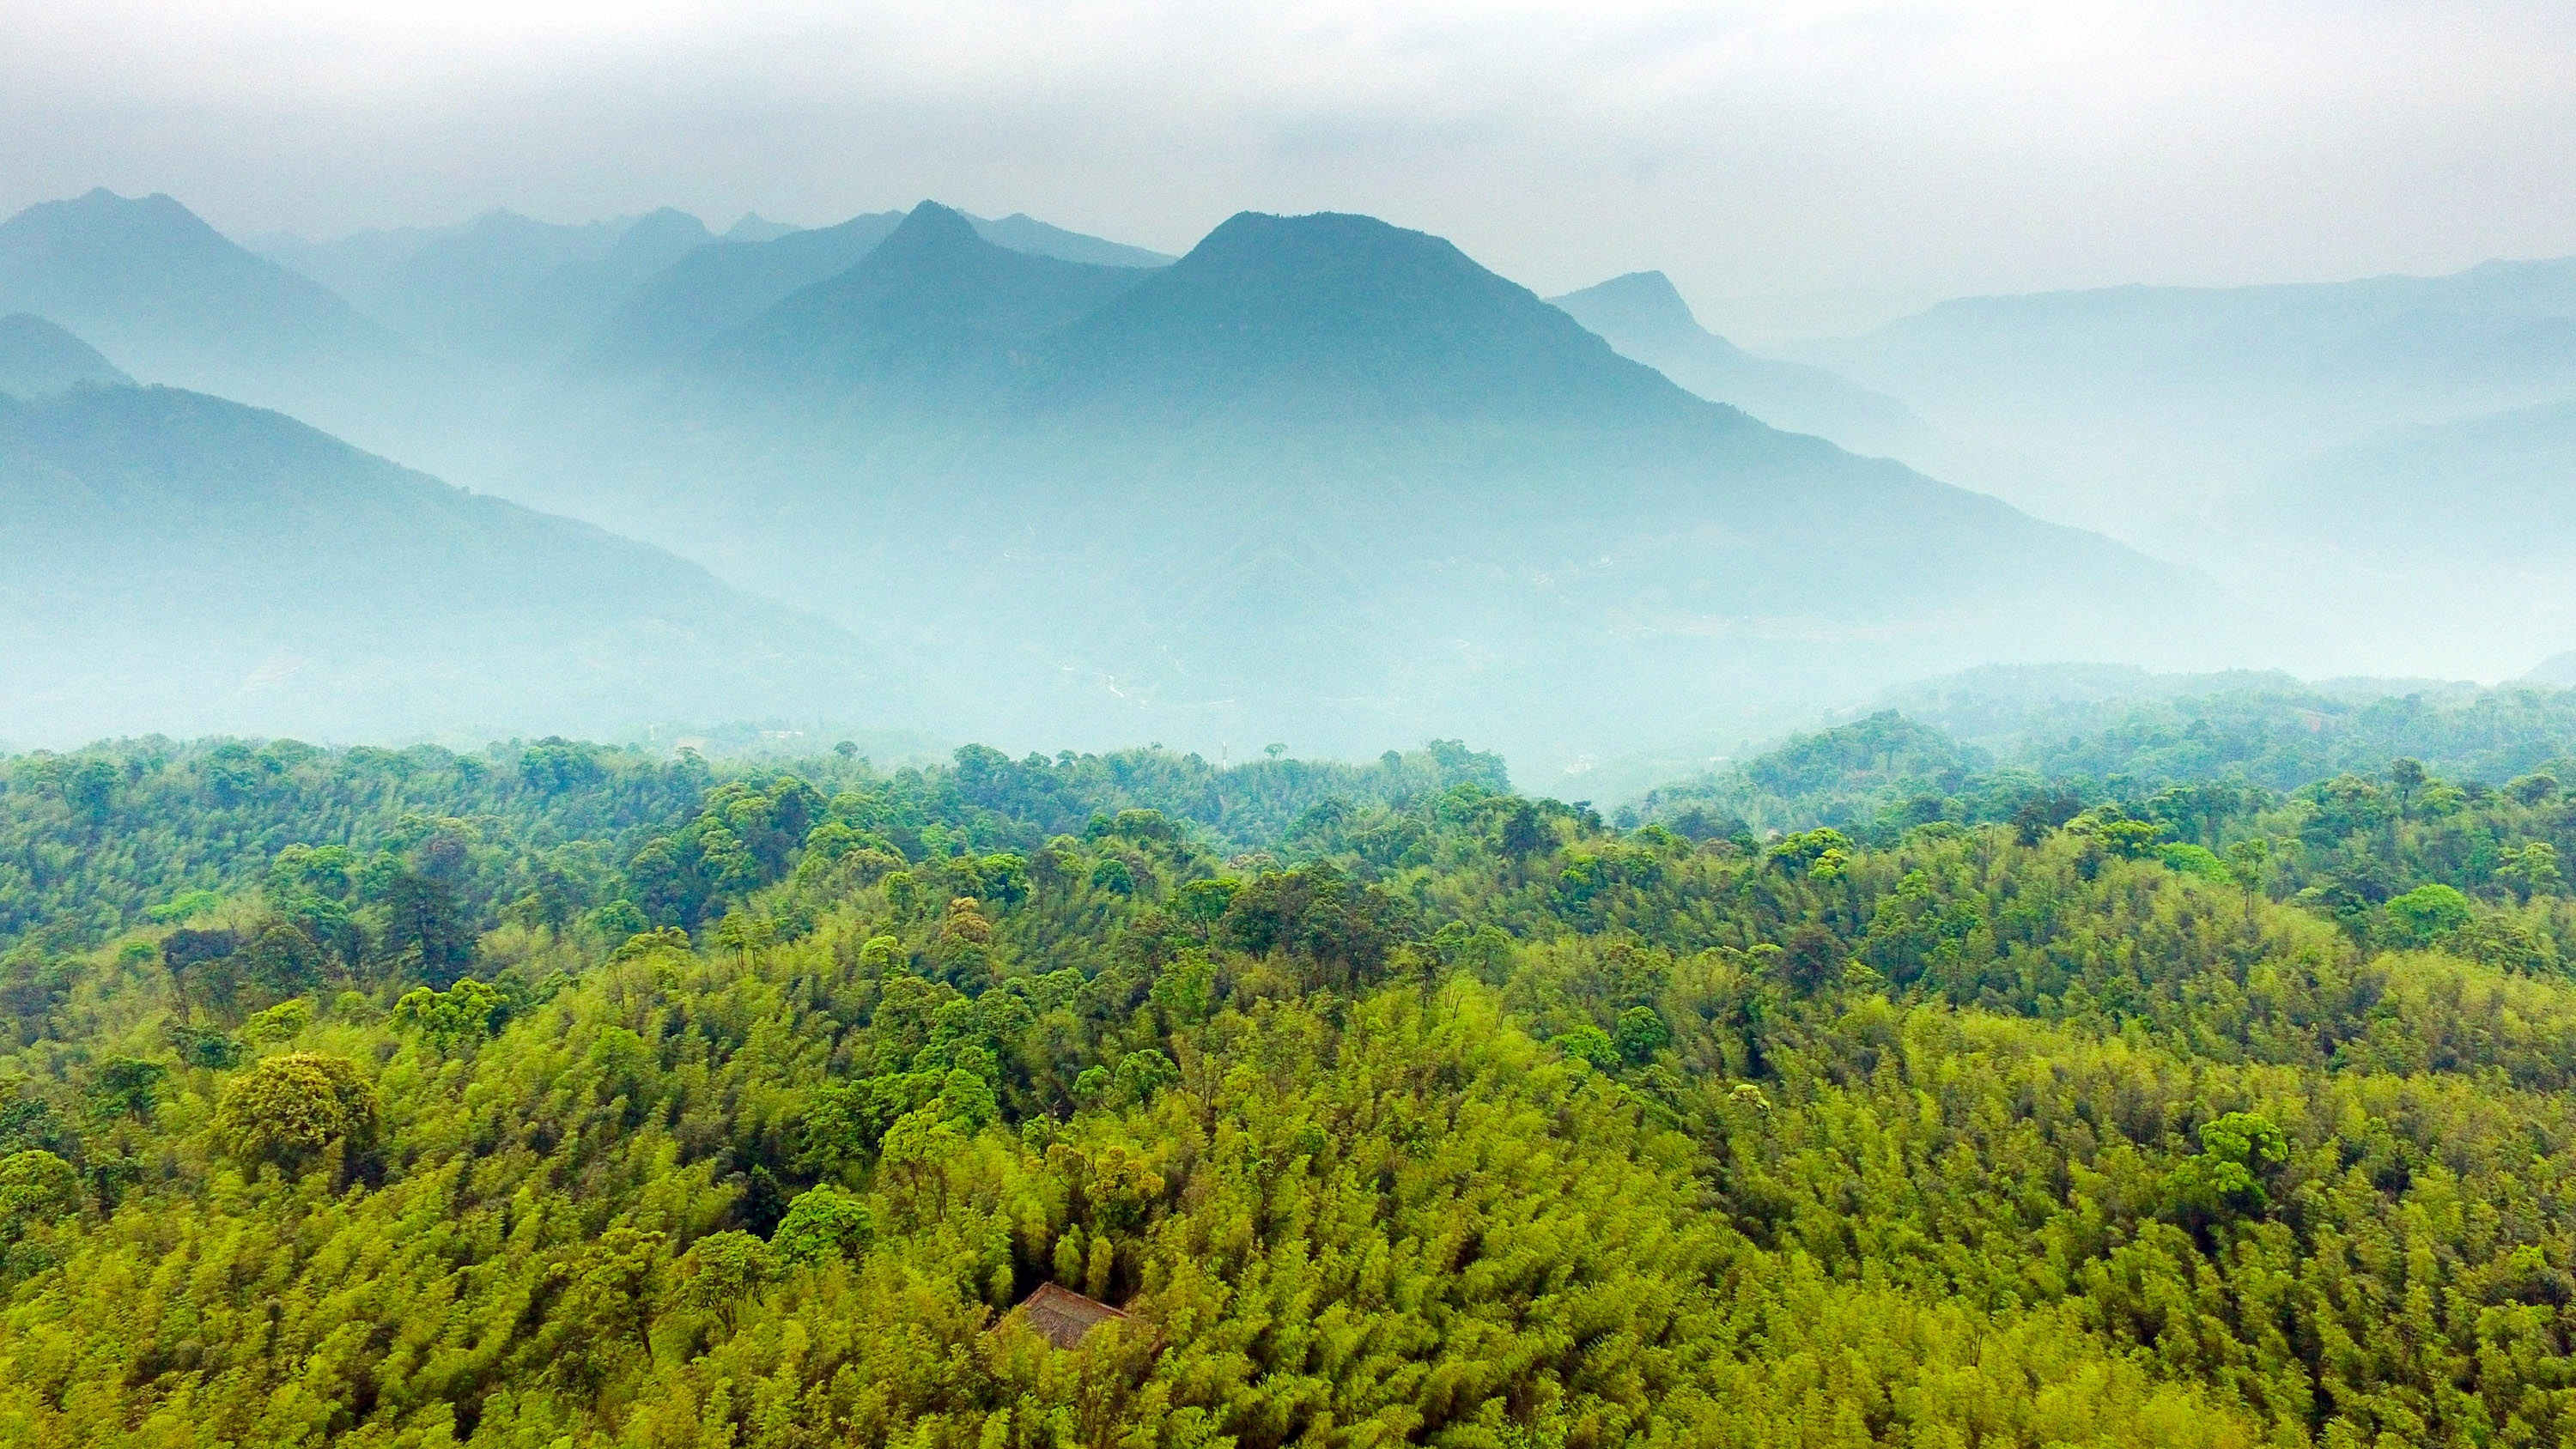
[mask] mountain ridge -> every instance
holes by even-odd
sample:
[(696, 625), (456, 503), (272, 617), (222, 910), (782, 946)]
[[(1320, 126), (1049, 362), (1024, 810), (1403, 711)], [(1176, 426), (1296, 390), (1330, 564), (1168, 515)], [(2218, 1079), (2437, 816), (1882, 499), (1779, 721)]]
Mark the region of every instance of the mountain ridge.
[(0, 392), (25, 400), (38, 400), (82, 386), (131, 385), (133, 379), (72, 333), (46, 319), (27, 313), (0, 314)]
[(1080, 263), (1009, 249), (983, 239), (966, 215), (933, 202), (922, 202), (853, 267), (799, 290), (706, 346), (695, 366), (709, 378), (851, 395), (859, 391), (910, 408), (922, 402), (906, 390), (926, 387), (945, 399), (1005, 384), (1015, 353), (1139, 281), (1139, 270)]
[(1586, 405), (1670, 410), (1684, 405), (1682, 390), (1543, 304), (1529, 291), (1478, 266), (1446, 240), (1344, 212), (1288, 217), (1244, 211), (1222, 223), (1187, 254), (1051, 341), (1045, 351), (1057, 400), (1101, 401), (1103, 381), (1116, 377), (1127, 404), (1186, 411), (1256, 403), (1313, 404), (1400, 416), (1416, 411), (1567, 415)]
[(2205, 583), (2112, 544), (1695, 396), (1438, 238), (1349, 215), (1233, 218), (1170, 267), (1124, 276), (1096, 307), (1051, 292), (1058, 328), (1014, 290), (1044, 263), (983, 242), (959, 212), (925, 206), (859, 268), (814, 287), (754, 328), (699, 356), (693, 390), (659, 390), (521, 475), (575, 486), (564, 507), (622, 521), (833, 611), (885, 610), (882, 579), (937, 577), (937, 595), (892, 602), (966, 696), (1013, 702), (995, 733), (1209, 739), (1305, 720), (1337, 743), (1488, 725), (1525, 706), (1518, 748), (1612, 733), (1616, 714), (1733, 709), (1725, 680), (1838, 690), (1919, 650), (1965, 666), (1984, 647), (2064, 653), (2081, 628), (2174, 647), (2121, 601), (2156, 596), (2184, 615), (2201, 608)]
[(172, 381), (262, 379), (319, 369), (385, 366), (404, 355), (401, 342), (328, 289), (233, 243), (165, 193), (130, 199), (99, 187), (75, 199), (37, 204), (0, 223), (0, 311), (33, 313), (114, 352), (141, 375)]
[(1900, 456), (1933, 447), (1931, 429), (1894, 397), (1862, 387), (1822, 368), (1758, 356), (1703, 328), (1668, 277), (1658, 270), (1628, 274), (1548, 300), (1626, 355), (1654, 367), (1697, 395), (1738, 407), (1781, 430), (1819, 435), (1855, 452)]
[(579, 719), (603, 728), (714, 713), (826, 706), (890, 686), (847, 632), (720, 585), (696, 565), (599, 528), (464, 491), (364, 452), (282, 414), (178, 388), (84, 388), (38, 404), (0, 398), (0, 538), (13, 552), (57, 561), (0, 581), (0, 672), (12, 694), (11, 736), (69, 740), (139, 728), (416, 735), (448, 728), (519, 730)]

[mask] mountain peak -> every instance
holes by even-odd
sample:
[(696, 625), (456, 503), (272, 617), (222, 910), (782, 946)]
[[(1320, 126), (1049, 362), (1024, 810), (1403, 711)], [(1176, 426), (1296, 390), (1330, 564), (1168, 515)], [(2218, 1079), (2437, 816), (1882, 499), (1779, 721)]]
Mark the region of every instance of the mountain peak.
[(968, 215), (927, 199), (914, 207), (859, 263), (825, 286), (861, 284), (863, 278), (875, 278), (880, 287), (899, 277), (941, 287), (955, 286), (970, 277), (988, 277), (998, 272), (1019, 270), (1018, 255), (983, 238)]
[(1014, 251), (983, 239), (968, 216), (935, 202), (923, 201), (854, 266), (791, 295), (713, 344), (703, 360), (777, 382), (822, 386), (833, 391), (872, 390), (891, 400), (987, 389), (1009, 374), (1015, 354), (1132, 285), (1144, 274), (1136, 269), (1085, 264)]
[(70, 331), (34, 314), (18, 313), (0, 317), (0, 393), (30, 400), (48, 397), (80, 386), (130, 384), (133, 380)]
[(98, 186), (77, 197), (29, 206), (3, 225), (10, 232), (44, 237), (61, 246), (107, 245), (122, 240), (146, 239), (163, 244), (221, 242), (220, 234), (176, 199), (162, 192), (130, 198)]
[(1353, 274), (1398, 260), (1420, 265), (1482, 271), (1447, 240), (1360, 214), (1331, 212), (1285, 215), (1245, 211), (1233, 215), (1206, 236), (1182, 261), (1201, 265), (1248, 264), (1297, 269), (1312, 274)]
[(770, 241), (807, 228), (761, 216), (757, 211), (746, 211), (743, 216), (722, 234), (722, 240), (755, 244)]
[(1553, 304), (1619, 347), (1632, 341), (1668, 344), (1706, 339), (1732, 348), (1705, 331), (1668, 277), (1657, 269), (1625, 274), (1588, 288), (1553, 299)]
[(638, 217), (621, 231), (607, 255), (606, 264), (619, 275), (639, 279), (675, 262), (679, 257), (715, 239), (700, 219), (688, 212), (666, 207)]
[(971, 220), (961, 212), (931, 200), (923, 200), (910, 211), (881, 245), (881, 249), (913, 250), (931, 247), (974, 246), (982, 241)]
[(33, 206), (0, 225), (0, 311), (40, 315), (105, 347), (136, 371), (157, 380), (256, 390), (284, 376), (279, 370), (317, 362), (334, 369), (395, 355), (394, 342), (326, 288), (238, 246), (167, 194), (128, 198), (98, 188), (80, 196)]
[(1485, 269), (1444, 239), (1355, 214), (1272, 215), (1245, 211), (1225, 221), (1182, 258), (1072, 330), (1057, 349), (1057, 386), (1072, 392), (1116, 391), (1142, 404), (1194, 411), (1246, 403), (1386, 415), (1432, 412), (1618, 417), (1688, 406), (1684, 395), (1650, 370), (1629, 361), (1527, 290)]

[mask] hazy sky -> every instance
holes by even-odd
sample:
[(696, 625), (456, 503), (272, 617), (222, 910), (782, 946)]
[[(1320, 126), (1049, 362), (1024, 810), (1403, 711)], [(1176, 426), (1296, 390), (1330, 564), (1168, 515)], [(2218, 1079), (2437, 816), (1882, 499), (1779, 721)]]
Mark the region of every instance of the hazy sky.
[(283, 227), (320, 235), (509, 206), (559, 220), (679, 204), (721, 226), (745, 209), (810, 224), (932, 196), (989, 214), (1013, 210), (1177, 252), (1233, 210), (1358, 209), (1450, 236), (1482, 261), (1547, 292), (1650, 265), (1668, 269), (1713, 321), (1757, 332), (1945, 294), (2141, 280), (2219, 282), (2452, 269), (2491, 256), (2576, 252), (2576, 0), (2468, 4), (2346, 3), (1724, 3), (1187, 5), (1164, 3), (547, 3), (525, 0), (353, 4), (287, 0), (0, 0), (0, 211), (103, 184), (128, 193), (166, 189), (236, 235)]

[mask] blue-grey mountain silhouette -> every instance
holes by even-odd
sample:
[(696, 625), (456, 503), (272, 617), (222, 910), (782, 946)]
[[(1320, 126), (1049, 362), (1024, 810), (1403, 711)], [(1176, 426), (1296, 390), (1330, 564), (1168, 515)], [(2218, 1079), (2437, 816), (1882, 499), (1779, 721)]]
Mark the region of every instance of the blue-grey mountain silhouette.
[(1757, 356), (1704, 329), (1668, 278), (1660, 270), (1630, 273), (1551, 301), (1626, 356), (1656, 368), (1677, 383), (1704, 398), (1737, 406), (1776, 428), (1821, 436), (1855, 452), (1913, 458), (1936, 445), (1930, 428), (1893, 397), (1864, 388), (1819, 367)]
[(962, 709), (1036, 738), (1097, 740), (1258, 729), (1294, 717), (1301, 737), (1355, 745), (1448, 721), (1535, 748), (1563, 749), (1657, 719), (1728, 710), (1748, 694), (1897, 677), (1989, 655), (2169, 648), (2172, 624), (2133, 612), (2140, 597), (2190, 616), (2198, 584), (2123, 548), (1696, 397), (1440, 239), (1360, 216), (1236, 216), (1166, 269), (1091, 268), (994, 247), (960, 213), (925, 203), (856, 267), (805, 288), (699, 351), (686, 374), (524, 468), (559, 503), (711, 558), (726, 572), (913, 638)]
[(34, 403), (0, 397), (0, 549), (48, 564), (0, 576), (0, 673), (13, 738), (73, 739), (107, 732), (224, 730), (406, 738), (444, 731), (507, 733), (542, 725), (607, 732), (664, 719), (852, 709), (865, 700), (899, 697), (847, 632), (721, 586), (696, 565), (591, 526), (463, 491), (364, 453), (282, 415), (175, 388), (92, 385)]
[[(657, 371), (683, 364), (700, 348), (810, 287), (856, 267), (905, 220), (905, 212), (866, 213), (830, 227), (788, 231), (765, 239), (743, 240), (729, 232), (723, 244), (701, 248), (635, 287), (584, 350), (574, 373), (615, 376)], [(1172, 260), (1157, 253), (1068, 231), (1018, 213), (992, 222), (958, 213), (984, 241), (1013, 252), (1117, 268), (1153, 267)]]
[(133, 380), (77, 336), (43, 318), (24, 313), (0, 316), (0, 392), (24, 400), (46, 399), (80, 387), (130, 384)]
[(130, 200), (100, 188), (75, 199), (32, 206), (0, 225), (0, 312), (28, 312), (48, 319), (119, 359), (124, 368), (147, 379), (221, 388), (242, 387), (266, 397), (281, 383), (321, 373), (380, 370), (398, 364), (404, 350), (397, 340), (326, 288), (236, 245), (165, 194)]
[(731, 387), (805, 394), (841, 404), (857, 399), (897, 409), (960, 403), (1007, 387), (1026, 350), (1153, 274), (1134, 268), (1078, 263), (1007, 249), (984, 240), (962, 213), (924, 202), (849, 270), (796, 291), (757, 317), (711, 342), (696, 361), (699, 374)]

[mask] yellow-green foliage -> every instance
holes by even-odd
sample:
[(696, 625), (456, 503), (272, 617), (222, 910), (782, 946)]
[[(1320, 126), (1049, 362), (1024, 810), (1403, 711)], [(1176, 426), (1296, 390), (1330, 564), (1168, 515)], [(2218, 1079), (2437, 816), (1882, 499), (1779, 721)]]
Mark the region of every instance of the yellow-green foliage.
[[(51, 1445), (1277, 1446), (2560, 1444), (2576, 1433), (2576, 989), (2557, 977), (2383, 944), (2089, 830), (1924, 830), (1882, 849), (1808, 836), (1779, 851), (1604, 829), (1578, 811), (1467, 788), (1312, 817), (1269, 855), (1220, 858), (1162, 816), (1136, 810), (1036, 842), (955, 830), (936, 851), (839, 801), (803, 848), (761, 836), (793, 788), (715, 794), (757, 880), (696, 920), (609, 945), (592, 925), (525, 918), (484, 934), (469, 975), (440, 981), (353, 967), (282, 1006), (221, 1008), (112, 940), (0, 1068), (0, 1210), (9, 1298), (0, 1315), (0, 1442)], [(1048, 1280), (1122, 1304), (1133, 1316), (1058, 1352), (1007, 1313)]]

